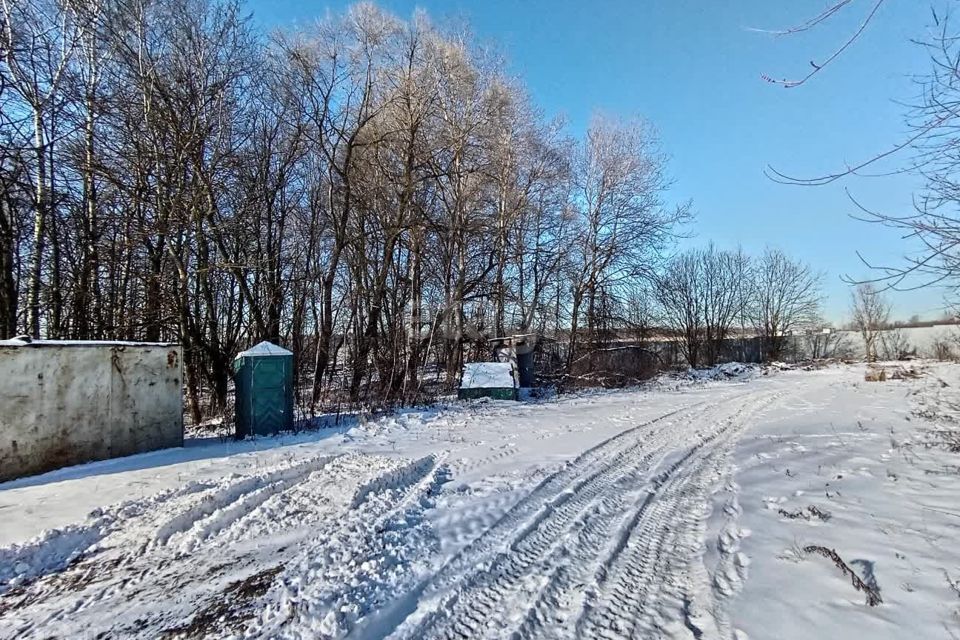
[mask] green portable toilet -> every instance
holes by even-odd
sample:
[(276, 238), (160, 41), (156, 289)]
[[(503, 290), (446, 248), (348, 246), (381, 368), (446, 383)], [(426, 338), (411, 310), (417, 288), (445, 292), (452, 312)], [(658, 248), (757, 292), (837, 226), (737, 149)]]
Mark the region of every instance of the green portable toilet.
[(234, 364), (234, 372), (236, 395), (235, 414), (237, 439), (252, 435), (273, 435), (285, 430), (293, 430), (293, 355), (290, 351), (265, 341), (237, 355)]

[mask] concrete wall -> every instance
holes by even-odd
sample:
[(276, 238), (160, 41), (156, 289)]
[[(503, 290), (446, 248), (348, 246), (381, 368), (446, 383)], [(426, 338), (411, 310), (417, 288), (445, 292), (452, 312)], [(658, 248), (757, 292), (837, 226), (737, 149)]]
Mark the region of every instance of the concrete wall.
[(0, 346), (0, 481), (43, 472), (79, 463), (128, 455), (162, 448), (183, 446), (182, 383), (182, 352), (178, 345), (158, 345), (40, 342), (22, 346)]

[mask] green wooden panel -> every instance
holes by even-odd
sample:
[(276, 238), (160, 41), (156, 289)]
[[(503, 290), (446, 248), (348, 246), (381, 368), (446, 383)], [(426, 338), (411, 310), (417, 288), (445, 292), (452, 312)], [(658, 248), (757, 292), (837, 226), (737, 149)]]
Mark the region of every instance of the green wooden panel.
[(505, 387), (501, 388), (462, 388), (458, 390), (458, 399), (475, 399), (487, 397), (488, 398), (504, 400), (517, 400), (517, 391), (512, 388)]

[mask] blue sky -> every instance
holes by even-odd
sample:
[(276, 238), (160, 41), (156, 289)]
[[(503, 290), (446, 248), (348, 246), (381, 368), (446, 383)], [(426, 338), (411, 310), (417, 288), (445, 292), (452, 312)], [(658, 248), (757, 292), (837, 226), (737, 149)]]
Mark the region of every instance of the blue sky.
[[(761, 74), (792, 78), (805, 74), (809, 60), (822, 60), (853, 31), (872, 2), (856, 0), (834, 21), (810, 33), (781, 38), (755, 30), (781, 28), (799, 23), (824, 7), (826, 0), (625, 0), (581, 2), (570, 0), (383, 0), (378, 4), (405, 18), (418, 6), (435, 18), (469, 22), (480, 41), (501, 51), (513, 73), (523, 78), (535, 102), (549, 115), (564, 114), (574, 135), (582, 132), (594, 112), (645, 116), (659, 128), (675, 182), (670, 195), (678, 201), (692, 198), (697, 215), (693, 245), (709, 242), (759, 253), (765, 245), (778, 246), (824, 271), (826, 315), (835, 322), (846, 322), (850, 291), (840, 276), (869, 277), (856, 251), (877, 262), (895, 262), (912, 247), (894, 232), (849, 218), (856, 209), (844, 193), (845, 188), (869, 206), (896, 213), (911, 211), (911, 194), (922, 185), (914, 177), (856, 178), (826, 187), (785, 186), (772, 182), (762, 173), (767, 164), (799, 176), (817, 176), (885, 150), (906, 136), (901, 102), (910, 102), (919, 92), (912, 78), (929, 67), (925, 53), (909, 39), (923, 37), (930, 20), (929, 3), (922, 0), (888, 0), (862, 38), (840, 59), (801, 88), (785, 89), (762, 81)], [(255, 20), (266, 28), (302, 23), (345, 8), (350, 2), (297, 2), (293, 0), (251, 0)], [(934, 317), (942, 311), (942, 290), (890, 293), (896, 315)]]

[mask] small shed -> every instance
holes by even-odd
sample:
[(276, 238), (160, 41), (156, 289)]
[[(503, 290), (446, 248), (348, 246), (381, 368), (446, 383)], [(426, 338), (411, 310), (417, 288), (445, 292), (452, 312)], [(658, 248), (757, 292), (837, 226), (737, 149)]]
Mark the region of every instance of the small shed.
[(474, 399), (484, 397), (507, 400), (518, 400), (518, 392), (517, 370), (514, 364), (507, 362), (474, 362), (464, 364), (458, 395), (459, 399)]
[(234, 364), (234, 373), (236, 393), (235, 406), (236, 435), (238, 439), (251, 435), (273, 435), (283, 431), (293, 429), (293, 353), (269, 342), (264, 341), (237, 355)]

